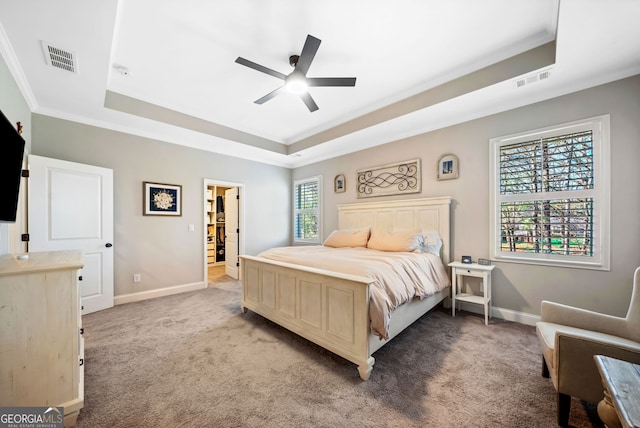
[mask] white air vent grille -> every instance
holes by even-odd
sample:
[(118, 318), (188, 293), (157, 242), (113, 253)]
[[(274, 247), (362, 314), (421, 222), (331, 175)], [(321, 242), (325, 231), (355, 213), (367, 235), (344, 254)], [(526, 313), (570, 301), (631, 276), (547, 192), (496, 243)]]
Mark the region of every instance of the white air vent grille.
[(45, 59), (48, 65), (64, 70), (75, 73), (77, 73), (77, 66), (74, 53), (63, 49), (57, 48), (46, 42), (42, 41), (42, 45), (45, 56)]
[(517, 79), (515, 82), (515, 87), (520, 88), (526, 86), (539, 81), (549, 79), (551, 72), (550, 70), (545, 70), (522, 78)]

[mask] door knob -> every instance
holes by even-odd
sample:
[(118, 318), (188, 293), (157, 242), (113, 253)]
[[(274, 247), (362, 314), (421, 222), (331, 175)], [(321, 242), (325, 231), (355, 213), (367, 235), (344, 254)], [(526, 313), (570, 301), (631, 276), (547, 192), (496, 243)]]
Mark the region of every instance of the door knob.
[(105, 247), (109, 248), (113, 246), (111, 243), (106, 243)]

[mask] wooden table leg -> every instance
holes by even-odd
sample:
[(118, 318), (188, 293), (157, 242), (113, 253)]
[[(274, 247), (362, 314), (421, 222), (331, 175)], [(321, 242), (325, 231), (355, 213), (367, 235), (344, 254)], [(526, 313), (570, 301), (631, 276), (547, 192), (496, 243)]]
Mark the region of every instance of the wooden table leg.
[(604, 389), (604, 398), (598, 403), (597, 408), (597, 412), (599, 417), (606, 426), (608, 428), (623, 428), (619, 420), (609, 394), (608, 390)]

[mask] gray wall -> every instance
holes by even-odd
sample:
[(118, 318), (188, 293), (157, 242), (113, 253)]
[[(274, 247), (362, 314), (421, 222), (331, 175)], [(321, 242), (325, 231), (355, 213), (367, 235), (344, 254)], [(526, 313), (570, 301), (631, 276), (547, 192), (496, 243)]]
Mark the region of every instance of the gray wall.
[[(26, 144), (26, 150), (29, 151), (31, 144), (31, 111), (16, 82), (12, 76), (3, 58), (0, 55), (0, 109), (7, 118), (14, 124), (19, 121), (23, 126), (23, 131), (22, 136), (25, 140)], [(8, 234), (10, 229), (7, 223), (0, 223), (0, 254), (17, 251), (16, 247), (9, 249), (9, 243)], [(12, 233), (22, 234), (22, 230), (21, 218), (18, 218), (18, 224), (11, 226)], [(16, 233), (15, 229), (20, 229)]]
[[(611, 114), (611, 224), (611, 272), (537, 266), (500, 262), (494, 271), (493, 286), (494, 306), (510, 311), (538, 314), (541, 300), (547, 299), (601, 311), (615, 315), (624, 315), (629, 304), (634, 269), (640, 265), (640, 252), (636, 249), (640, 236), (640, 169), (638, 165), (640, 155), (640, 75), (605, 85), (399, 141), (293, 170), (293, 179), (323, 174), (324, 208), (324, 237), (337, 227), (336, 204), (357, 202), (354, 183), (355, 170), (418, 157), (422, 159), (423, 180), (421, 194), (406, 195), (406, 198), (451, 195), (454, 200), (452, 207), (453, 258), (459, 260), (461, 255), (471, 255), (474, 259), (489, 256), (489, 138), (604, 114)], [(452, 153), (458, 156), (460, 164), (460, 179), (436, 181), (436, 166), (438, 158), (445, 153)], [(339, 194), (333, 193), (333, 177), (341, 173), (346, 175), (347, 191)], [(393, 199), (399, 197), (380, 197), (375, 200)]]
[[(611, 272), (606, 272), (499, 263), (494, 276), (494, 306), (508, 310), (538, 314), (541, 299), (550, 299), (622, 316), (628, 306), (633, 271), (640, 263), (636, 242), (640, 238), (638, 216), (640, 209), (640, 169), (636, 166), (640, 155), (640, 75), (631, 78), (337, 158), (292, 170), (269, 166), (34, 114), (31, 124), (28, 105), (4, 63), (0, 60), (0, 108), (13, 120), (25, 123), (25, 138), (35, 154), (112, 168), (115, 182), (115, 276), (117, 295), (201, 281), (203, 268), (202, 240), (202, 187), (204, 178), (245, 183), (245, 253), (254, 254), (270, 246), (288, 244), (291, 231), (290, 183), (292, 179), (321, 174), (324, 178), (324, 236), (337, 227), (336, 204), (356, 202), (354, 183), (356, 169), (419, 157), (423, 166), (423, 193), (406, 197), (423, 197), (449, 195), (453, 197), (453, 253), (455, 258), (468, 254), (475, 258), (488, 256), (488, 224), (489, 138), (607, 113), (611, 115), (612, 189)], [(183, 216), (179, 218), (143, 217), (141, 213), (141, 182), (147, 180), (183, 184)], [(460, 179), (436, 181), (436, 160), (444, 153), (454, 153), (460, 158)], [(333, 194), (333, 177), (341, 172), (347, 177), (347, 192)], [(7, 252), (6, 224), (0, 227), (0, 253)], [(144, 282), (134, 287), (130, 277), (137, 272), (143, 273)], [(188, 224), (196, 224), (196, 233), (187, 232)]]
[[(288, 244), (291, 228), (290, 181), (291, 173), (288, 169), (230, 157), (45, 116), (33, 114), (33, 154), (114, 169), (114, 233), (115, 295), (120, 295), (203, 281), (204, 263), (204, 229), (203, 225), (204, 199), (204, 178), (242, 184), (244, 221), (245, 253), (254, 254), (269, 247)], [(142, 181), (182, 185), (182, 217), (142, 216)], [(143, 281), (138, 284), (132, 284), (133, 273), (141, 273)], [(188, 224), (195, 224), (195, 232), (188, 232)]]

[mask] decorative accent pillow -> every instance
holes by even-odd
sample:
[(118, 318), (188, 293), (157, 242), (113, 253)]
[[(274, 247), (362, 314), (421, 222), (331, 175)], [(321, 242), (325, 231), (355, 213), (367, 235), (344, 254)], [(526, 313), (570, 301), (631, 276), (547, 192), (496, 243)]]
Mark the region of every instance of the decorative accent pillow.
[(370, 227), (365, 228), (351, 229), (334, 230), (323, 243), (323, 245), (336, 248), (343, 247), (366, 247), (370, 232)]
[(440, 252), (442, 247), (442, 240), (440, 236), (438, 231), (423, 231), (424, 241), (422, 249), (422, 252), (429, 253), (440, 256)]
[(368, 248), (384, 251), (406, 252), (421, 251), (423, 246), (424, 239), (422, 233), (420, 232), (405, 230), (390, 231), (381, 229), (373, 229), (367, 245)]

